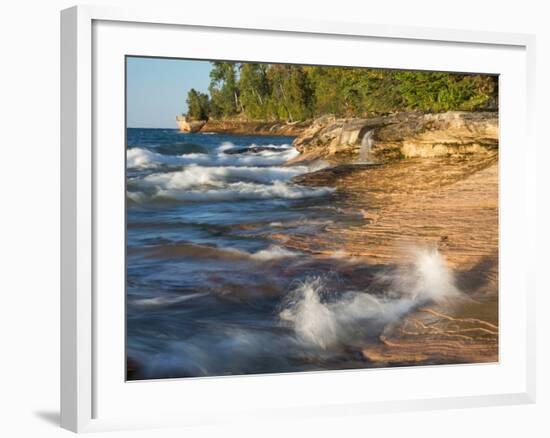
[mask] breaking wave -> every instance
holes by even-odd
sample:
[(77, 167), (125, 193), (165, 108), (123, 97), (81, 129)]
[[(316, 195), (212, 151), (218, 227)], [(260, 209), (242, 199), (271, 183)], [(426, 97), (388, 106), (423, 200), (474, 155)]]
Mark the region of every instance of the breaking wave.
[[(211, 154), (199, 153), (190, 153), (183, 155), (166, 155), (147, 149), (136, 147), (127, 150), (127, 164), (129, 168), (140, 169), (150, 169), (153, 173), (128, 179), (128, 199), (136, 203), (142, 203), (154, 200), (191, 201), (195, 202), (279, 198), (286, 199), (297, 199), (329, 195), (335, 189), (322, 187), (318, 188), (306, 187), (294, 184), (289, 180), (299, 175), (326, 167), (326, 163), (319, 161), (307, 165), (279, 166), (298, 155), (298, 151), (290, 145), (271, 145), (259, 147), (253, 144), (243, 148), (224, 141)], [(228, 150), (237, 150), (237, 154), (227, 154)]]
[(155, 168), (164, 165), (182, 165), (200, 162), (205, 162), (209, 161), (209, 155), (204, 153), (193, 153), (181, 155), (166, 155), (143, 148), (135, 147), (127, 150), (127, 167), (136, 169), (145, 168)]
[(141, 252), (145, 255), (156, 258), (169, 258), (186, 257), (201, 258), (213, 260), (219, 259), (234, 260), (251, 260), (257, 262), (266, 262), (288, 258), (299, 257), (301, 253), (283, 248), (277, 245), (271, 245), (264, 249), (259, 250), (255, 252), (248, 252), (244, 250), (228, 247), (211, 246), (192, 243), (179, 243), (174, 245), (163, 245), (144, 248)]
[(221, 201), (255, 199), (301, 199), (311, 197), (318, 197), (325, 196), (333, 192), (333, 188), (324, 187), (320, 188), (312, 188), (289, 184), (280, 181), (276, 181), (270, 184), (260, 184), (244, 182), (239, 182), (226, 184), (223, 188), (214, 188), (187, 190), (175, 189), (159, 189), (152, 195), (148, 195), (142, 192), (129, 192), (128, 197), (135, 202), (145, 202), (151, 199), (183, 201), (193, 201), (197, 202), (206, 201)]
[(217, 147), (212, 153), (203, 153), (195, 152), (183, 154), (166, 154), (150, 149), (139, 147), (135, 147), (127, 149), (127, 167), (135, 169), (152, 168), (157, 168), (164, 165), (176, 166), (194, 163), (208, 163), (212, 165), (239, 166), (273, 166), (280, 165), (298, 156), (299, 152), (290, 145), (273, 145), (263, 146), (261, 150), (254, 152), (255, 144), (242, 148), (243, 152), (236, 154), (227, 154), (226, 152), (237, 147), (231, 143), (226, 142)]
[(279, 180), (286, 180), (306, 172), (308, 168), (300, 167), (238, 167), (234, 166), (220, 167), (210, 167), (193, 164), (180, 171), (153, 174), (145, 177), (139, 182), (140, 185), (151, 186), (164, 189), (185, 189), (205, 185), (218, 186), (222, 185), (227, 181), (239, 181), (246, 180), (258, 182), (267, 183)]
[[(182, 340), (171, 340), (166, 343), (163, 350), (153, 356), (144, 356), (142, 360), (145, 365), (142, 375), (155, 377), (186, 376), (198, 376), (266, 372), (299, 371), (301, 362), (306, 370), (310, 361), (327, 364), (376, 341), (386, 326), (398, 321), (419, 307), (431, 303), (451, 305), (464, 297), (455, 285), (453, 275), (438, 251), (418, 251), (412, 265), (382, 274), (367, 291), (346, 291), (330, 290), (324, 277), (310, 278), (296, 287), (283, 299), (278, 312), (278, 322), (280, 330), (276, 330), (264, 320), (251, 320), (248, 328), (233, 324), (231, 318), (227, 324), (209, 326), (197, 333), (189, 326), (191, 335)], [(179, 304), (179, 298), (139, 300), (136, 304), (154, 307), (174, 302)], [(248, 254), (254, 258), (268, 253), (276, 256), (283, 248), (275, 247), (264, 253), (260, 252)], [(201, 293), (191, 295), (183, 300), (200, 298)], [(141, 359), (138, 352), (136, 359)]]
[(455, 285), (452, 272), (447, 266), (442, 256), (435, 251), (418, 251), (414, 263), (397, 271), (382, 275), (368, 291), (330, 291), (322, 277), (317, 277), (306, 280), (288, 295), (279, 314), (281, 320), (292, 328), (300, 340), (307, 344), (324, 350), (353, 345), (360, 346), (367, 339), (378, 335), (385, 326), (400, 319), (416, 308), (431, 303), (448, 304), (463, 297)]

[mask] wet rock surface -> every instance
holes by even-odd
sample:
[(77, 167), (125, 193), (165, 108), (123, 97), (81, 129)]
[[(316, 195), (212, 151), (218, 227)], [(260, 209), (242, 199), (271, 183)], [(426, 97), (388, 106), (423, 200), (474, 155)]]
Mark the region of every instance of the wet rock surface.
[(300, 184), (334, 186), (341, 201), (337, 207), (357, 212), (358, 220), (356, 225), (345, 229), (327, 226), (326, 232), (314, 237), (289, 236), (284, 239), (287, 247), (329, 256), (336, 248), (341, 248), (342, 256), (355, 260), (362, 259), (374, 266), (397, 266), (412, 260), (415, 253), (410, 248), (437, 248), (454, 272), (457, 287), (463, 292), (465, 299), (451, 305), (429, 305), (418, 309), (399, 323), (387, 326), (380, 336), (380, 342), (363, 349), (363, 356), (375, 366), (485, 362), (498, 362), (498, 155), (495, 150), (484, 153), (459, 157), (417, 158), (396, 161), (377, 166), (342, 164), (296, 178)]

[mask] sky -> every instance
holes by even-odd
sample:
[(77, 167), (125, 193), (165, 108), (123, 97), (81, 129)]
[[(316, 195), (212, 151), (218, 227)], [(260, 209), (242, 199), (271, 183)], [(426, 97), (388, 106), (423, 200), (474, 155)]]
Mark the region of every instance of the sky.
[(198, 61), (174, 59), (156, 58), (126, 57), (127, 67), (127, 126), (143, 128), (177, 128), (175, 118), (178, 114), (187, 113), (186, 99), (188, 91), (192, 88), (202, 92), (207, 92), (211, 65), (208, 61)]

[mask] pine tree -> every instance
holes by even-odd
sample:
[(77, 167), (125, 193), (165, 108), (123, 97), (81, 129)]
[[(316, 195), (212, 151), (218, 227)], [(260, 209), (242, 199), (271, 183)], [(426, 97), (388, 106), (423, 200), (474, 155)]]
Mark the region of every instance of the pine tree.
[(187, 100), (188, 110), (187, 115), (190, 119), (195, 120), (208, 120), (208, 116), (210, 112), (210, 105), (209, 98), (207, 94), (199, 92), (192, 88), (188, 93)]

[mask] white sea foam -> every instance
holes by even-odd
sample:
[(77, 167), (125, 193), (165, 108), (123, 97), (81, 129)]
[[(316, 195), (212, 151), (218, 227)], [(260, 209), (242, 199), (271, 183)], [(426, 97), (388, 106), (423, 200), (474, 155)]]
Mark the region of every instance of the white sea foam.
[(298, 167), (268, 167), (264, 168), (260, 167), (214, 166), (210, 167), (193, 164), (186, 167), (180, 171), (150, 174), (142, 179), (139, 184), (147, 186), (153, 186), (159, 189), (184, 189), (208, 185), (213, 186), (221, 186), (227, 181), (232, 181), (247, 180), (265, 183), (281, 180), (287, 180), (305, 172), (308, 169), (302, 166)]
[(276, 198), (297, 199), (301, 198), (323, 196), (331, 193), (334, 189), (325, 187), (317, 188), (300, 186), (287, 181), (296, 176), (308, 171), (308, 166), (270, 167), (207, 166), (191, 164), (178, 171), (156, 173), (132, 179), (127, 183), (132, 190), (128, 194), (129, 199), (138, 203), (157, 198), (169, 199), (185, 201), (215, 201), (237, 199), (257, 199)]
[(299, 152), (293, 148), (274, 151), (275, 150), (265, 150), (253, 153), (249, 152), (245, 152), (237, 154), (227, 154), (223, 152), (219, 152), (213, 159), (213, 162), (217, 164), (229, 165), (258, 166), (270, 166), (280, 165), (298, 156)]
[(247, 252), (243, 250), (232, 248), (224, 248), (221, 250), (230, 253), (237, 254), (243, 257), (246, 257), (258, 262), (266, 262), (288, 258), (294, 258), (298, 257), (302, 254), (300, 252), (288, 250), (277, 245), (271, 245), (264, 249), (253, 252)]
[(200, 293), (196, 293), (178, 296), (160, 296), (152, 298), (147, 298), (134, 300), (131, 304), (138, 305), (148, 307), (152, 307), (170, 305), (178, 304), (186, 301), (207, 295), (206, 291)]
[(160, 155), (146, 149), (140, 148), (132, 148), (128, 149), (126, 154), (127, 160), (126, 158), (127, 167), (132, 168), (148, 167), (154, 160), (155, 156), (158, 156), (158, 159), (162, 159)]
[(297, 252), (288, 250), (284, 248), (274, 245), (272, 245), (266, 249), (262, 250), (256, 252), (251, 254), (251, 258), (262, 261), (276, 260), (284, 258), (295, 257), (301, 255)]
[(241, 147), (236, 146), (229, 142), (224, 142), (219, 146), (214, 154), (196, 153), (177, 155), (165, 155), (148, 149), (137, 147), (131, 148), (127, 150), (127, 168), (154, 168), (163, 165), (183, 165), (195, 163), (231, 166), (273, 166), (280, 165), (294, 158), (299, 155), (298, 151), (290, 145), (266, 145), (268, 149), (255, 152), (248, 152), (244, 151), (237, 154), (228, 154), (224, 152), (228, 150)]
[(308, 345), (325, 350), (362, 342), (370, 336), (375, 336), (386, 325), (399, 319), (417, 307), (429, 303), (449, 303), (462, 297), (461, 292), (455, 287), (453, 275), (440, 254), (436, 251), (419, 251), (414, 264), (405, 269), (388, 274), (382, 283), (386, 289), (381, 291), (349, 291), (337, 294), (327, 290), (325, 281), (318, 277), (304, 282), (291, 292), (283, 309), (279, 315), (281, 319), (292, 327), (299, 338)]
[(210, 157), (206, 154), (198, 153), (194, 153), (177, 156), (165, 155), (147, 149), (135, 147), (127, 150), (127, 168), (153, 168), (162, 165), (182, 165), (199, 162), (208, 162)]
[(217, 150), (221, 152), (235, 148), (236, 146), (231, 142), (225, 141), (227, 142), (222, 142), (217, 148)]
[[(460, 298), (460, 293), (454, 285), (452, 274), (439, 253), (418, 251), (415, 263), (407, 268), (389, 272), (383, 278), (387, 292), (374, 295), (372, 291), (335, 293), (327, 290), (326, 283), (322, 278), (311, 279), (301, 284), (291, 293), (279, 315), (282, 323), (293, 329), (289, 334), (249, 328), (240, 324), (217, 324), (213, 330), (202, 330), (180, 340), (167, 340), (162, 351), (151, 354), (136, 352), (135, 357), (144, 367), (143, 372), (145, 376), (168, 377), (179, 374), (196, 376), (266, 372), (296, 371), (296, 360), (303, 360), (308, 363), (335, 358), (342, 353), (347, 354), (350, 348), (355, 349), (362, 348), (370, 342), (379, 342), (378, 337), (385, 326), (402, 318), (417, 307), (435, 301), (440, 303)], [(411, 286), (411, 290), (401, 288)], [(154, 302), (145, 305), (158, 305)]]
[(154, 170), (162, 165), (182, 166), (181, 170), (155, 173), (136, 177), (128, 181), (129, 191), (127, 195), (129, 200), (138, 203), (142, 203), (152, 199), (168, 199), (184, 201), (219, 201), (237, 199), (258, 199), (277, 198), (296, 199), (323, 196), (331, 193), (334, 189), (305, 187), (287, 182), (293, 177), (322, 168), (328, 164), (321, 162), (312, 163), (308, 165), (280, 166), (300, 153), (289, 144), (279, 145), (267, 145), (265, 149), (249, 152), (245, 151), (228, 155), (226, 151), (235, 148), (244, 148), (256, 145), (240, 146), (224, 141), (213, 154), (194, 153), (176, 156), (165, 155), (143, 148), (127, 149), (127, 166), (131, 168), (150, 169)]
[(262, 184), (243, 182), (230, 183), (221, 188), (194, 190), (168, 189), (160, 189), (153, 197), (185, 201), (219, 201), (243, 199), (265, 199), (272, 198), (295, 199), (324, 196), (329, 194), (335, 190), (327, 187), (317, 188), (304, 187), (286, 183), (281, 181), (276, 181), (270, 184)]

